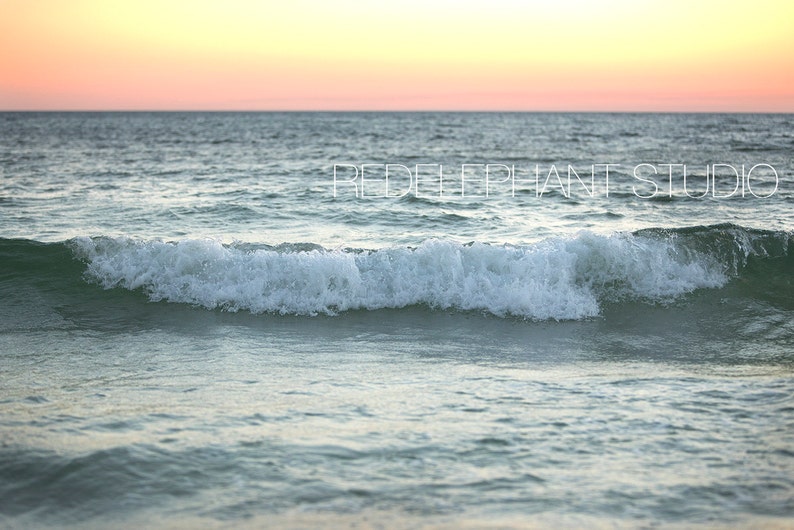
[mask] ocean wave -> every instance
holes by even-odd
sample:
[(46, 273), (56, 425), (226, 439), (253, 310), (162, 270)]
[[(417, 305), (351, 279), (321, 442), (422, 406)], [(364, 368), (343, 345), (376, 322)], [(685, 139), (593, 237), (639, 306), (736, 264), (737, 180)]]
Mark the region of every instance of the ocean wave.
[(107, 289), (118, 288), (144, 291), (150, 300), (191, 304), (209, 309), (303, 315), (332, 314), (353, 310), (372, 310), (422, 305), (436, 309), (486, 312), (498, 316), (514, 316), (534, 320), (573, 320), (599, 316), (604, 304), (629, 300), (666, 303), (695, 290), (721, 287), (741, 273), (750, 258), (777, 258), (791, 255), (792, 233), (756, 230), (730, 225), (676, 229), (654, 229), (605, 235), (583, 232), (571, 237), (552, 238), (530, 245), (518, 246), (477, 243), (464, 244), (440, 239), (427, 240), (415, 248), (393, 247), (371, 250), (330, 250), (314, 245), (286, 244), (278, 247), (254, 248), (249, 245), (225, 245), (215, 240), (148, 241), (122, 237), (79, 237), (66, 244), (85, 265), (85, 278)]

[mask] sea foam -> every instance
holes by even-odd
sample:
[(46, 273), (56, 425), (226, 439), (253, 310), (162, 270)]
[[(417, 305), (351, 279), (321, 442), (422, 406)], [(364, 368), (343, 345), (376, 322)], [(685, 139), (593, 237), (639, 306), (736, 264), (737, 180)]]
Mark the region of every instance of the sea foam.
[(86, 278), (106, 288), (122, 288), (145, 291), (152, 300), (193, 304), (211, 309), (305, 315), (328, 314), (359, 309), (398, 308), (421, 304), (432, 308), (482, 311), (501, 316), (511, 315), (531, 319), (578, 319), (597, 316), (604, 302), (634, 299), (656, 302), (665, 301), (697, 289), (723, 286), (730, 277), (728, 269), (708, 254), (680, 248), (675, 237), (649, 237), (625, 233), (604, 236), (585, 232), (569, 238), (554, 238), (525, 246), (466, 244), (432, 238), (415, 248), (394, 247), (375, 250), (329, 250), (293, 245), (254, 249), (207, 240), (191, 239), (174, 242), (144, 241), (127, 238), (77, 238), (70, 242), (77, 256), (87, 263)]

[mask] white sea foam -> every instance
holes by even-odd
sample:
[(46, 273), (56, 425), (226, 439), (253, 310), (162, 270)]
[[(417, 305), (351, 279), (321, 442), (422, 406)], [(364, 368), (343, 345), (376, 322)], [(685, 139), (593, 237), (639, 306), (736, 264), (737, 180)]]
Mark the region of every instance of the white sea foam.
[(501, 316), (513, 315), (531, 319), (580, 319), (598, 315), (603, 302), (627, 299), (663, 301), (700, 288), (720, 287), (729, 279), (724, 269), (710, 256), (677, 248), (675, 238), (655, 238), (628, 234), (600, 235), (582, 233), (572, 238), (554, 238), (523, 247), (474, 244), (465, 245), (445, 240), (428, 240), (416, 248), (389, 248), (361, 252), (337, 250), (292, 251), (288, 248), (250, 250), (209, 240), (184, 240), (177, 242), (143, 241), (126, 238), (78, 238), (71, 241), (77, 255), (87, 263), (86, 276), (106, 288), (119, 287), (144, 290), (153, 301), (165, 300), (227, 310), (310, 315), (360, 309), (397, 308), (421, 304), (440, 309), (479, 310)]

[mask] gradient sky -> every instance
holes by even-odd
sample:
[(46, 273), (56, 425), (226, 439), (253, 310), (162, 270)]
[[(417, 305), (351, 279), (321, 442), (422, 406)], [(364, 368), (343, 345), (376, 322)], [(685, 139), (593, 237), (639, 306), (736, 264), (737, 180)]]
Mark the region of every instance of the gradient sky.
[(789, 0), (722, 1), (712, 0), (484, 0), (402, 0), (398, 1), (270, 0), (0, 0), (0, 109), (241, 110), (429, 110), (794, 111), (794, 3)]

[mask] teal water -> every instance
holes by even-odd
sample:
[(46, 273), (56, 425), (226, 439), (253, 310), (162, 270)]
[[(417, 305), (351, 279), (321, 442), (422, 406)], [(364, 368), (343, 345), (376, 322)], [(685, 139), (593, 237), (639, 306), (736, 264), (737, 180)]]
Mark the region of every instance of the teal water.
[[(794, 323), (794, 263), (792, 259), (792, 151), (794, 135), (786, 115), (713, 115), (266, 113), (3, 113), (0, 130), (0, 526), (11, 527), (495, 527), (785, 527), (794, 516)], [(333, 165), (438, 163), (449, 170), (445, 196), (410, 193), (403, 197), (357, 197), (351, 185), (333, 192)], [(778, 176), (758, 172), (744, 195), (724, 196), (738, 182), (720, 165), (717, 196), (687, 197), (679, 177), (650, 200), (639, 197), (671, 183), (635, 179), (632, 168), (686, 163), (701, 191), (712, 164), (774, 167)], [(539, 197), (532, 181), (514, 195), (503, 188), (485, 198), (474, 167), (470, 196), (462, 196), (455, 170), (468, 163), (515, 165), (520, 172), (555, 166), (562, 177)], [(578, 183), (566, 197), (567, 168), (616, 163), (608, 197), (597, 174), (593, 197)]]

